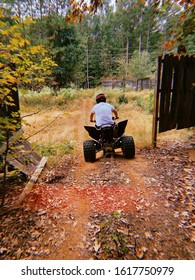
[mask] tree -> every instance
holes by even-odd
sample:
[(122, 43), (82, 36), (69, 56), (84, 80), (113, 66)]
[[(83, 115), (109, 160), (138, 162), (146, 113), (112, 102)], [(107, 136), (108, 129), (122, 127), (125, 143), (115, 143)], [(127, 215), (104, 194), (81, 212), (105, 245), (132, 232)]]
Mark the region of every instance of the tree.
[(24, 28), (24, 24), (26, 26), (32, 22), (27, 19), (22, 23), (18, 17), (12, 17), (7, 20), (6, 10), (4, 13), (1, 9), (0, 12), (0, 49), (1, 53), (0, 62), (0, 133), (0, 145), (3, 150), (0, 160), (0, 164), (4, 174), (4, 179), (3, 188), (1, 191), (3, 195), (2, 204), (3, 206), (6, 190), (6, 180), (7, 160), (8, 154), (13, 153), (14, 149), (10, 145), (10, 138), (21, 126), (19, 108), (17, 92), (19, 87), (17, 86), (29, 84), (33, 82), (43, 83), (51, 72), (51, 68), (55, 65), (51, 59), (47, 57), (47, 52), (42, 45), (32, 46), (26, 35)]
[(141, 53), (138, 51), (134, 51), (134, 52), (130, 60), (129, 67), (129, 69), (128, 67), (130, 77), (136, 80), (138, 79), (142, 79), (151, 76), (154, 70), (154, 64), (151, 62), (149, 54), (145, 51), (141, 52)]
[[(11, 5), (13, 13), (15, 6), (16, 15), (20, 13), (22, 17), (20, 20), (23, 25), (22, 37), (30, 41), (30, 46), (42, 45), (47, 51), (47, 57), (51, 57), (59, 65), (53, 69), (53, 75), (47, 76), (47, 84), (50, 85), (54, 82), (61, 86), (69, 86), (71, 82), (81, 87), (85, 82), (92, 87), (100, 84), (100, 80), (104, 77), (117, 77), (120, 71), (119, 67), (121, 64), (124, 71), (124, 78), (128, 73), (128, 67), (129, 61), (134, 51), (139, 49), (140, 52), (147, 51), (152, 59), (165, 52), (176, 52), (177, 46), (182, 42), (187, 48), (189, 54), (194, 53), (194, 1), (166, 0), (162, 1), (146, 0), (121, 0), (115, 5), (109, 0), (75, 1), (71, 0), (69, 4), (59, 0), (24, 0), (20, 1), (16, 0), (10, 0)], [(29, 26), (23, 20), (29, 13), (34, 19)], [(37, 84), (35, 75), (35, 84), (34, 88), (36, 88)]]
[[(176, 45), (182, 41), (191, 47), (191, 45), (189, 45), (189, 41), (194, 38), (195, 23), (194, 22), (195, 0), (166, 0), (160, 1), (150, 0), (146, 1), (142, 0), (133, 0), (127, 1), (121, 0), (117, 2), (117, 9), (121, 7), (123, 10), (127, 10), (133, 6), (137, 11), (137, 20), (133, 22), (137, 25), (137, 30), (139, 37), (139, 46), (140, 50), (143, 49), (142, 44), (143, 40), (144, 28), (146, 22), (148, 26), (147, 31), (147, 44), (149, 44), (150, 32), (154, 26), (151, 23), (151, 19), (157, 19), (156, 14), (154, 14), (148, 18), (144, 19), (145, 11), (152, 9), (159, 13), (164, 13), (164, 20), (161, 20), (161, 24), (164, 28), (160, 30), (163, 31), (165, 38), (164, 40), (165, 46), (169, 50)], [(81, 0), (77, 2), (71, 0), (72, 9), (70, 14), (66, 19), (76, 21), (82, 21), (84, 13), (96, 13), (99, 7), (101, 9), (104, 4), (101, 0), (91, 0), (89, 6), (86, 1)], [(176, 14), (172, 13), (172, 6), (176, 5), (180, 8), (180, 12)], [(175, 25), (169, 28), (168, 26), (173, 18), (177, 19), (177, 28), (175, 28)], [(167, 20), (168, 15), (171, 19), (171, 21)], [(171, 34), (171, 37), (166, 35)], [(129, 41), (128, 36), (127, 41)]]
[(78, 32), (78, 36), (82, 36), (81, 40), (82, 46), (85, 50), (85, 65), (83, 65), (86, 76), (86, 81), (87, 87), (94, 87), (99, 85), (101, 77), (104, 76), (108, 69), (106, 68), (107, 64), (107, 56), (108, 50), (105, 39), (104, 28), (102, 28), (102, 18), (98, 15), (92, 16), (94, 17), (86, 16), (82, 22), (77, 25)]
[(42, 18), (45, 16), (49, 15), (54, 12), (60, 15), (65, 15), (68, 7), (69, 5), (68, 1), (56, 0), (2, 0), (4, 1), (0, 1), (0, 5), (1, 5), (7, 8), (10, 8), (12, 12), (16, 13), (15, 14), (21, 18), (27, 17), (31, 17), (33, 19), (38, 18)]
[[(194, 16), (195, 8), (195, 0), (165, 0), (160, 2), (162, 5), (158, 7), (159, 11), (161, 12), (161, 16), (159, 20), (159, 24), (158, 28), (161, 32), (164, 39), (164, 42), (162, 48), (163, 52), (172, 51), (176, 51), (176, 47), (182, 42), (186, 45), (187, 49), (190, 45), (191, 40), (194, 40), (195, 28)], [(192, 48), (190, 46), (189, 50)]]
[(65, 26), (62, 30), (58, 30), (57, 34), (53, 40), (53, 49), (52, 54), (53, 52), (53, 58), (56, 62), (58, 65), (54, 70), (53, 74), (54, 73), (56, 77), (56, 80), (62, 88), (63, 86), (67, 87), (70, 86), (71, 82), (73, 83), (77, 80), (77, 82), (79, 87), (81, 81), (77, 79), (78, 75), (77, 69), (79, 68), (80, 55), (82, 50), (79, 47), (79, 43), (76, 37), (76, 33), (74, 27), (69, 26)]
[(1, 18), (1, 26), (0, 35), (1, 41), (0, 45), (1, 53), (1, 57), (0, 62), (4, 64), (10, 62), (14, 63), (16, 66), (16, 75), (15, 79), (18, 85), (27, 84), (33, 84), (35, 87), (36, 83), (40, 84), (45, 82), (45, 80), (52, 74), (51, 69), (56, 65), (48, 55), (47, 51), (43, 45), (31, 45), (29, 36), (28, 31), (29, 26), (32, 24), (32, 20), (28, 19), (28, 18), (21, 22), (21, 20), (17, 17), (12, 17), (12, 23), (8, 22), (1, 13), (0, 20)]

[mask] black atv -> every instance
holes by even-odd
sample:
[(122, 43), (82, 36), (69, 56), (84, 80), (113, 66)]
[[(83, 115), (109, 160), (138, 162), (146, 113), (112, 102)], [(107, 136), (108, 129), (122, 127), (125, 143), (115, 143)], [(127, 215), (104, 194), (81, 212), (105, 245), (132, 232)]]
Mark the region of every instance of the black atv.
[(104, 125), (100, 127), (92, 126), (84, 126), (84, 128), (88, 131), (89, 135), (94, 140), (90, 140), (84, 141), (83, 146), (84, 157), (86, 162), (95, 162), (96, 158), (96, 153), (100, 151), (103, 151), (104, 156), (109, 157), (114, 156), (115, 152), (115, 149), (121, 148), (123, 153), (124, 157), (130, 159), (134, 158), (135, 154), (135, 148), (134, 141), (132, 136), (125, 136), (124, 134), (125, 130), (128, 120), (124, 120), (115, 124), (109, 125), (111, 124)]

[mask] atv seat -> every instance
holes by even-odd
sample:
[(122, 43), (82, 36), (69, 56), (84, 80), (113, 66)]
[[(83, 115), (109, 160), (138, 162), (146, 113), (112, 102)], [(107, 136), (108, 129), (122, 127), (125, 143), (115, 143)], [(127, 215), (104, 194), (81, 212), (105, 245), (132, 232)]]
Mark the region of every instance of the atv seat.
[(99, 129), (110, 127), (114, 126), (114, 124), (106, 124), (99, 126), (95, 125), (96, 128)]

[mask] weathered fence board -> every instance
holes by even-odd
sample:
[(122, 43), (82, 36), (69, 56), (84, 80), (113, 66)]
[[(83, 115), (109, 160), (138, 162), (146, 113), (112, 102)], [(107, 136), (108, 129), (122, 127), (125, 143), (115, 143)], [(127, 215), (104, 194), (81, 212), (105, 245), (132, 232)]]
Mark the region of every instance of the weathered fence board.
[(157, 76), (157, 83), (155, 91), (154, 109), (153, 130), (153, 144), (156, 142), (157, 124), (159, 120), (159, 132), (164, 132), (175, 128), (180, 129), (195, 126), (195, 56), (180, 56), (166, 55), (163, 57), (159, 57), (158, 61)]
[(23, 191), (19, 197), (19, 198), (16, 203), (16, 206), (18, 206), (25, 198), (30, 192), (32, 188), (38, 179), (38, 178), (44, 167), (47, 161), (47, 157), (44, 156), (40, 161), (34, 172), (31, 177), (29, 181), (25, 187)]
[(156, 83), (155, 87), (154, 102), (154, 108), (156, 108), (156, 110), (154, 110), (153, 119), (152, 136), (153, 141), (153, 145), (154, 147), (156, 146), (157, 138), (157, 134), (159, 115), (157, 114), (159, 114), (158, 110), (159, 106), (159, 95), (161, 84), (161, 73), (162, 61), (162, 57), (158, 57), (156, 64), (157, 71), (156, 74)]
[[(7, 160), (9, 164), (20, 171), (28, 176), (31, 176), (35, 170), (41, 159), (41, 158), (36, 151), (34, 151), (30, 144), (27, 140), (23, 139), (22, 138), (23, 133), (22, 129), (19, 129), (13, 136), (9, 138), (9, 143), (10, 147), (12, 147), (13, 152), (8, 154)], [(5, 151), (5, 145), (4, 145), (0, 147), (0, 155), (2, 155)]]
[(181, 63), (183, 71), (182, 70), (181, 83), (181, 90), (180, 88), (181, 96), (181, 100), (179, 109), (178, 124), (177, 129), (181, 129), (187, 127), (194, 126), (195, 124), (195, 85), (193, 85), (195, 82), (195, 57), (190, 57), (186, 57), (181, 59)]

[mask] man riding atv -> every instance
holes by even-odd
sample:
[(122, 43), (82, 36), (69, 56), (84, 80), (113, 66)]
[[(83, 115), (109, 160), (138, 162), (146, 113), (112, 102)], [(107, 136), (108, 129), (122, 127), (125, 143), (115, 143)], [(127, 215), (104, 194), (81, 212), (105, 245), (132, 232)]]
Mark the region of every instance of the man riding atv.
[(112, 113), (114, 113), (116, 120), (118, 117), (118, 113), (114, 107), (114, 106), (108, 103), (106, 103), (106, 97), (103, 93), (99, 93), (96, 97), (96, 100), (97, 104), (93, 106), (90, 116), (90, 122), (93, 122), (94, 120), (94, 114), (96, 117), (96, 125), (97, 127), (101, 127), (103, 125), (113, 125), (114, 123), (112, 116)]
[[(103, 155), (107, 157), (114, 156), (115, 154), (115, 149), (121, 149), (125, 158), (132, 159), (135, 155), (135, 148), (134, 141), (132, 136), (125, 136), (124, 134), (125, 130), (128, 120), (124, 120), (115, 124), (115, 119), (118, 118), (118, 114), (115, 108), (110, 103), (106, 103), (106, 99), (105, 95), (101, 93), (96, 96), (96, 100), (97, 104), (92, 108), (90, 116), (90, 122), (96, 122), (96, 126), (84, 126), (92, 140), (87, 140), (83, 142), (83, 148), (84, 158), (86, 162), (95, 162), (96, 158), (96, 153), (103, 151)], [(111, 114), (114, 113), (115, 117), (114, 121)], [(92, 119), (96, 114), (96, 121)]]

